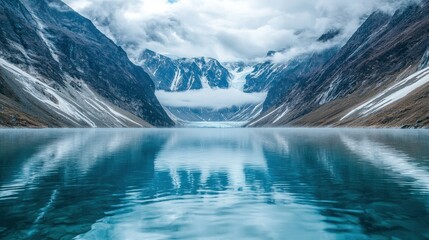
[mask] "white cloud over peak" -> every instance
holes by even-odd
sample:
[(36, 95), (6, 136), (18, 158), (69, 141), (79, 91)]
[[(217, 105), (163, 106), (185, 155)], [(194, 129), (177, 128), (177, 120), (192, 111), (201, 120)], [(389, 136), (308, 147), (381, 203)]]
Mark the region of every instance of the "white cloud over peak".
[(298, 1), (294, 0), (64, 0), (74, 9), (90, 19), (105, 33), (125, 49), (132, 58), (137, 57), (142, 50), (147, 48), (166, 55), (184, 57), (191, 57), (204, 56), (217, 58), (222, 61), (251, 60), (264, 56), (268, 50), (290, 49), (296, 51), (314, 43), (317, 38), (330, 29), (341, 29), (341, 35), (336, 41), (342, 44), (349, 38), (362, 22), (365, 16), (376, 10), (393, 11), (401, 4), (416, 0), (302, 0)]

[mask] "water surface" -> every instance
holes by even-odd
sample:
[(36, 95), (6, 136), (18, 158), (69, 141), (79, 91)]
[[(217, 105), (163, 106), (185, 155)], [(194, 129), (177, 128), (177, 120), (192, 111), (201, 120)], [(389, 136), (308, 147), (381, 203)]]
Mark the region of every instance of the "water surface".
[(312, 239), (429, 239), (429, 132), (424, 130), (268, 129), (237, 129), (85, 130), (0, 130), (0, 239), (7, 239)]

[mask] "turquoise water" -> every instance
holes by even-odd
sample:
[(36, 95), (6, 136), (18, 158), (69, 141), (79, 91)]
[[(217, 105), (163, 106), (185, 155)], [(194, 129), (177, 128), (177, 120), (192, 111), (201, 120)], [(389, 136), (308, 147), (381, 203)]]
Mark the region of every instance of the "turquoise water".
[(0, 239), (235, 239), (429, 239), (429, 131), (406, 130), (283, 129), (236, 129), (86, 130), (0, 130)]

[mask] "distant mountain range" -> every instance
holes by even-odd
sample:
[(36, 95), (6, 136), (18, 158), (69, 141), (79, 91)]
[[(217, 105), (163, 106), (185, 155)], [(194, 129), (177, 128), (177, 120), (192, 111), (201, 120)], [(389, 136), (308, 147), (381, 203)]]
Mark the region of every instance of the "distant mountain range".
[[(286, 62), (274, 62), (271, 58), (276, 52), (271, 50), (267, 55), (266, 60), (261, 63), (230, 62), (222, 63), (215, 59), (202, 57), (189, 59), (185, 58), (173, 59), (148, 49), (142, 52), (136, 63), (143, 67), (154, 80), (157, 89), (172, 92), (181, 92), (191, 90), (196, 90), (205, 88), (222, 89), (227, 89), (231, 87), (235, 87), (247, 93), (268, 91), (270, 87), (273, 83), (281, 80), (286, 77), (294, 76), (296, 77), (308, 72), (324, 63), (332, 57), (340, 49), (333, 47), (318, 53), (303, 54)], [(238, 76), (240, 83), (234, 82)]]
[[(236, 63), (221, 63), (217, 60), (212, 58), (197, 58), (187, 59), (185, 58), (173, 59), (150, 50), (145, 50), (140, 55), (136, 63), (144, 68), (154, 80), (157, 90), (169, 92), (182, 92), (204, 90), (235, 89), (241, 91), (246, 92), (247, 78), (252, 72), (256, 72), (254, 64)], [(262, 111), (262, 102), (254, 104), (246, 104), (223, 107), (215, 109), (209, 106), (196, 107), (180, 106), (176, 107), (166, 106), (171, 116), (179, 123), (185, 121), (248, 121), (256, 117)], [(255, 81), (253, 85), (262, 84), (266, 84), (263, 78), (259, 82)], [(268, 89), (262, 87), (260, 92)], [(264, 71), (270, 71), (269, 68)], [(198, 102), (198, 99), (193, 100)]]
[(145, 50), (138, 58), (138, 64), (144, 68), (153, 78), (156, 86), (158, 90), (173, 91), (180, 91), (195, 90), (205, 88), (215, 88), (226, 89), (230, 87), (230, 83), (232, 76), (227, 69), (216, 60), (212, 58), (198, 58), (188, 59), (184, 58), (178, 59), (172, 59), (149, 50)]
[[(75, 12), (60, 0), (2, 0), (0, 4), (0, 126), (16, 127), (170, 127), (188, 121), (241, 121), (252, 127), (279, 126), (359, 126), (417, 128), (429, 125), (429, 0), (424, 0), (417, 4), (410, 4), (396, 11), (393, 15), (377, 11), (370, 15), (344, 46), (328, 45), (331, 41), (341, 34), (341, 30), (331, 29), (314, 41), (324, 45), (324, 48), (300, 54), (285, 61), (279, 61), (274, 57), (287, 53), (288, 49), (268, 52), (265, 60), (258, 62), (236, 62), (222, 63), (212, 58), (171, 58), (150, 50), (144, 50), (132, 64), (125, 52), (96, 28), (90, 21)], [(209, 106), (189, 104), (189, 99), (183, 100), (183, 104), (167, 105), (160, 96), (169, 96), (169, 102), (174, 101), (175, 97), (196, 94), (200, 97), (192, 101), (207, 102), (206, 96), (217, 96), (212, 101), (216, 102), (228, 97), (266, 95), (266, 99), (245, 101), (226, 106)]]
[[(217, 60), (212, 58), (195, 58), (189, 59), (183, 58), (177, 59), (173, 59), (150, 50), (143, 51), (137, 61), (137, 64), (143, 67), (149, 74), (154, 79), (157, 90), (171, 92), (182, 92), (199, 90), (204, 89), (227, 89), (234, 88), (248, 94), (256, 93), (267, 92), (272, 84), (287, 78), (296, 78), (317, 68), (330, 59), (338, 50), (335, 46), (318, 53), (304, 54), (290, 61), (282, 63), (275, 63), (272, 58), (276, 52), (271, 50), (267, 55), (266, 61), (259, 63), (253, 63), (235, 62), (221, 63)], [(180, 120), (189, 121), (249, 121), (261, 114), (263, 102), (255, 104), (244, 104), (226, 108), (216, 109), (208, 107), (166, 107), (170, 113)]]

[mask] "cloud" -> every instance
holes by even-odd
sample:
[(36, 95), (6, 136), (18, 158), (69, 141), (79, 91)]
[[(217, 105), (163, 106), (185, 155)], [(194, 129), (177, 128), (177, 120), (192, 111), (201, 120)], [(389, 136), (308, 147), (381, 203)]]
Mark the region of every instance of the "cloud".
[(65, 0), (71, 7), (95, 22), (98, 27), (127, 51), (131, 58), (135, 58), (143, 49), (148, 48), (163, 54), (171, 56), (190, 57), (202, 56), (213, 57), (224, 61), (247, 60), (263, 57), (268, 50), (291, 49), (302, 49), (309, 45), (314, 44), (315, 40), (328, 30), (335, 29), (341, 29), (341, 35), (335, 40), (337, 44), (343, 44), (354, 32), (362, 22), (365, 16), (376, 10), (392, 11), (402, 4), (416, 0), (302, 0), (192, 0)]
[(163, 106), (172, 107), (206, 108), (217, 110), (219, 109), (230, 108), (234, 106), (241, 106), (249, 104), (258, 104), (262, 103), (265, 99), (267, 93), (245, 93), (237, 89), (231, 88), (229, 89), (208, 89), (192, 90), (184, 92), (173, 92), (157, 91), (156, 94), (157, 97)]

